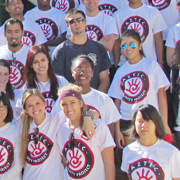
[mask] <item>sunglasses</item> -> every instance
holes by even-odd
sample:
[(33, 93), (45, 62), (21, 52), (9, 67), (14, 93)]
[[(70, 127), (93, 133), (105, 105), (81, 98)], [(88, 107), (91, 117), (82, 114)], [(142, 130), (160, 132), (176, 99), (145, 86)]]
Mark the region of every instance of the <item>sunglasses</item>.
[(39, 139), (39, 128), (37, 126), (34, 130), (34, 142), (37, 146)]
[(125, 44), (123, 44), (121, 45), (121, 49), (125, 50), (129, 47), (128, 46), (132, 49), (134, 49), (138, 46), (137, 45), (136, 43), (130, 43), (129, 45)]
[(75, 145), (75, 143), (74, 132), (72, 132), (69, 139), (70, 141), (70, 148), (73, 152)]
[(73, 19), (67, 22), (70, 24), (73, 24), (77, 22), (80, 23), (82, 23), (85, 19), (82, 17), (78, 17), (80, 18)]
[(92, 70), (92, 68), (83, 68), (77, 67), (73, 69), (75, 70), (73, 71), (78, 72), (85, 72), (86, 73), (87, 72), (91, 72)]

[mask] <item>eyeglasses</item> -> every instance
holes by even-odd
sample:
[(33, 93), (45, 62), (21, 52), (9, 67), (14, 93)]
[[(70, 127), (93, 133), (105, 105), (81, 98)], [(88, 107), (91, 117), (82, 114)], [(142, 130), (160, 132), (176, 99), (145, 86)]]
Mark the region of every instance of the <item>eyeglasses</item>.
[(74, 71), (77, 72), (85, 72), (85, 73), (93, 71), (92, 70), (92, 68), (83, 68), (78, 67), (74, 68)]
[(37, 126), (34, 130), (34, 143), (37, 144), (38, 144), (39, 138), (39, 128)]
[(74, 150), (75, 145), (74, 132), (72, 132), (69, 139), (70, 139), (70, 149), (73, 150)]
[(7, 110), (7, 106), (1, 105), (0, 107), (0, 111), (4, 111)]
[(70, 24), (73, 24), (77, 22), (80, 23), (82, 23), (85, 19), (82, 17), (78, 17), (80, 18), (73, 19), (67, 22)]
[(137, 45), (136, 43), (130, 43), (129, 45), (125, 44), (123, 44), (121, 45), (121, 49), (125, 50), (129, 47), (128, 46), (132, 49), (134, 49), (138, 46)]

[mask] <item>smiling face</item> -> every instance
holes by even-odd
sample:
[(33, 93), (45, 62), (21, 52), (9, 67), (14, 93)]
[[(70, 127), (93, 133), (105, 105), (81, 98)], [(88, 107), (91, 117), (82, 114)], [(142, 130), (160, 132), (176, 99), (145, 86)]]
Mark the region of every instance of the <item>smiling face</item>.
[(31, 96), (30, 96), (26, 99), (25, 106), (26, 111), (29, 116), (34, 120), (36, 124), (41, 124), (45, 118), (45, 108), (46, 104), (44, 100), (38, 96), (37, 95), (33, 95)]
[(5, 35), (7, 39), (8, 43), (8, 46), (14, 48), (16, 48), (21, 47), (22, 43), (21, 44), (21, 40), (23, 36), (23, 29), (22, 31), (21, 27), (19, 23), (10, 24), (9, 22), (6, 27)]
[(98, 3), (101, 1), (99, 0), (82, 0), (82, 1), (85, 5), (86, 6), (86, 10), (90, 12), (99, 11), (98, 8)]
[(66, 96), (68, 97), (65, 97), (60, 100), (60, 104), (61, 108), (65, 114), (67, 118), (69, 118), (72, 122), (77, 123), (81, 124), (80, 123), (81, 119), (81, 109), (83, 106), (83, 102), (75, 97), (71, 96)]
[(0, 101), (0, 127), (4, 126), (6, 123), (4, 121), (6, 118), (8, 113), (8, 109), (7, 106), (4, 105), (2, 101)]
[(72, 74), (76, 82), (79, 86), (90, 86), (90, 82), (92, 78), (93, 74), (93, 72), (91, 64), (85, 59), (80, 59), (76, 61), (74, 69)]
[(37, 80), (39, 76), (46, 76), (48, 75), (49, 61), (46, 55), (47, 54), (41, 53), (39, 53), (35, 55), (34, 58), (32, 65), (32, 67), (35, 73), (36, 73), (37, 78)]
[[(140, 51), (142, 48), (142, 44), (138, 44), (140, 43), (135, 39), (131, 37), (124, 37), (122, 40), (121, 46), (123, 45), (127, 45), (127, 48), (125, 49), (121, 48), (123, 53), (128, 60), (130, 64), (134, 64), (138, 62), (142, 59), (142, 55), (141, 55)], [(136, 45), (136, 47), (134, 48), (130, 47), (132, 43), (135, 43)]]
[(23, 17), (24, 4), (23, 6), (22, 0), (10, 0), (8, 6), (7, 8), (6, 6), (6, 10), (10, 15), (11, 17), (16, 18), (17, 16), (21, 16), (22, 15)]
[(151, 138), (155, 136), (156, 136), (156, 127), (153, 121), (152, 120), (148, 120), (148, 121), (143, 119), (143, 117), (140, 111), (139, 110), (136, 116), (135, 123), (135, 127), (136, 131), (141, 139), (141, 137), (147, 137)]
[(1, 91), (5, 91), (6, 90), (6, 86), (9, 81), (10, 73), (8, 68), (4, 66), (0, 66), (0, 89)]

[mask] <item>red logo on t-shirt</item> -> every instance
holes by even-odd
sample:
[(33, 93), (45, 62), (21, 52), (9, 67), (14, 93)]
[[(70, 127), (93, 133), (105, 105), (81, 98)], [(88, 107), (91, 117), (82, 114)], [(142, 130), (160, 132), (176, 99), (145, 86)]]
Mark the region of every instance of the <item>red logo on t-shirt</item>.
[(170, 5), (171, 1), (172, 0), (148, 0), (148, 3), (152, 6), (156, 7), (157, 9), (161, 11), (161, 10), (165, 9)]
[(141, 159), (137, 161), (130, 164), (129, 167), (129, 173), (132, 179), (139, 180), (163, 180), (164, 178), (164, 173), (162, 169), (158, 163), (153, 160), (149, 159)]
[[(80, 179), (86, 177), (91, 171), (94, 165), (94, 156), (91, 150), (86, 143), (78, 139), (75, 139), (71, 140), (71, 141), (69, 140), (65, 145), (63, 151), (63, 153), (66, 158), (68, 162), (67, 166), (68, 170), (69, 176), (75, 179)], [(72, 141), (73, 141), (74, 144), (73, 145), (74, 148), (72, 150), (71, 145)]]
[(30, 134), (29, 135), (28, 150), (28, 154), (26, 158), (27, 163), (33, 165), (37, 165), (41, 164), (48, 158), (50, 153), (53, 146), (53, 142), (45, 135), (41, 133), (39, 133), (39, 139), (37, 144), (34, 143), (35, 135), (36, 134), (32, 133)]
[(94, 41), (98, 41), (104, 36), (102, 31), (98, 26), (94, 25), (87, 25), (86, 28), (86, 34), (88, 38), (94, 40)]
[(75, 1), (73, 0), (52, 0), (52, 6), (56, 8), (65, 12), (68, 12), (70, 9), (75, 8)]
[(100, 11), (103, 11), (105, 14), (113, 16), (111, 15), (114, 14), (114, 11), (115, 13), (118, 9), (114, 6), (111, 4), (102, 4), (98, 6)]
[(122, 90), (124, 93), (123, 101), (127, 102), (127, 103), (131, 104), (142, 101), (147, 95), (149, 88), (149, 79), (147, 75), (143, 72), (139, 71), (135, 71), (128, 74), (121, 78), (121, 82), (120, 86)]
[(40, 26), (47, 39), (48, 40), (52, 40), (58, 37), (58, 27), (56, 23), (56, 22), (53, 21), (53, 20), (46, 18), (41, 18), (37, 20), (36, 19), (36, 24), (37, 22)]
[(18, 60), (7, 60), (10, 65), (10, 71), (11, 69), (10, 76), (10, 81), (13, 87), (13, 88), (18, 89), (19, 89), (23, 86), (25, 82), (24, 75), (25, 67), (23, 63), (22, 63)]
[(36, 38), (34, 34), (32, 32), (24, 30), (24, 35), (22, 39), (22, 43), (25, 44), (30, 47), (34, 45), (36, 40)]
[(133, 29), (137, 30), (140, 34), (141, 38), (141, 40), (143, 43), (146, 39), (149, 33), (149, 27), (148, 23), (144, 18), (137, 16), (133, 16), (131, 17), (130, 17), (124, 21), (121, 27), (121, 31), (122, 35), (127, 29)]

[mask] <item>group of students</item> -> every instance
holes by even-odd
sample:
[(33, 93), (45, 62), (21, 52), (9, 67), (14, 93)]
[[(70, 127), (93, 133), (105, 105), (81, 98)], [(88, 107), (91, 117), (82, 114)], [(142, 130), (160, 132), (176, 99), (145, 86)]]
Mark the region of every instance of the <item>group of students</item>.
[[(17, 179), (25, 179), (30, 180), (41, 179), (66, 180), (75, 179), (90, 180), (94, 179), (103, 180), (115, 180), (115, 175), (114, 154), (113, 150), (115, 146), (123, 150), (123, 155), (121, 169), (128, 174), (129, 179), (147, 179), (180, 180), (180, 151), (162, 139), (172, 142), (171, 137), (171, 131), (168, 125), (166, 90), (170, 87), (170, 83), (159, 64), (153, 59), (145, 57), (140, 35), (135, 29), (129, 29), (124, 32), (120, 38), (120, 42), (121, 50), (127, 61), (117, 70), (107, 95), (91, 87), (90, 83), (93, 76), (95, 65), (91, 56), (82, 54), (72, 59), (71, 72), (76, 85), (70, 83), (62, 76), (56, 75), (53, 68), (47, 47), (43, 45), (32, 46), (28, 52), (25, 67), (24, 86), (19, 90), (13, 89), (10, 82), (11, 70), (8, 61), (3, 59), (0, 60), (0, 163), (0, 179), (6, 180)], [(177, 119), (175, 128), (176, 144), (180, 150), (179, 93), (179, 66), (180, 54), (179, 43), (177, 45), (172, 68), (172, 84), (171, 89), (173, 93), (173, 104)], [(115, 135), (113, 131), (115, 125)]]

